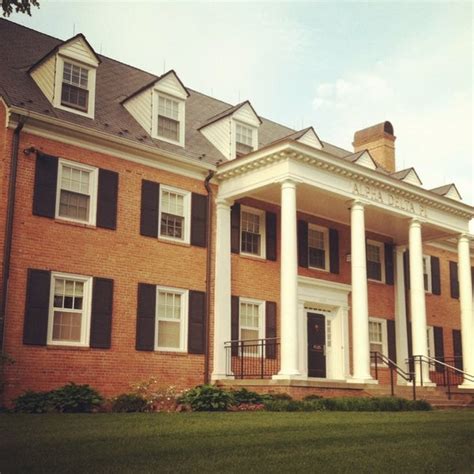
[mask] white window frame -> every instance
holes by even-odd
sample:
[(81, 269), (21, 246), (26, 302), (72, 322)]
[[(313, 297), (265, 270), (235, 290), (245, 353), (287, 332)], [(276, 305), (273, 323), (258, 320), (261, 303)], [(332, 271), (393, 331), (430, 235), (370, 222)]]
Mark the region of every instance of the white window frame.
[[(384, 283), (386, 282), (385, 267), (385, 246), (383, 242), (372, 240), (367, 239), (367, 243), (366, 241), (367, 246), (370, 245), (379, 247), (380, 251), (381, 276), (381, 280), (377, 280), (372, 278), (368, 278), (368, 280), (373, 282)], [(366, 259), (368, 262), (368, 257), (366, 254)]]
[[(252, 327), (246, 327), (241, 324), (241, 304), (250, 304), (258, 306), (258, 315), (259, 319), (258, 330), (258, 339), (264, 339), (265, 337), (266, 306), (265, 301), (251, 298), (241, 297), (239, 299), (239, 341), (243, 340), (241, 334), (242, 329), (256, 330)], [(250, 353), (245, 353), (245, 345), (244, 348), (244, 357), (260, 357), (261, 355), (254, 350)]]
[[(322, 271), (329, 272), (329, 263), (330, 259), (329, 250), (329, 229), (315, 224), (309, 223), (308, 228), (308, 268), (317, 270)], [(309, 230), (315, 230), (323, 233), (324, 242), (325, 260), (325, 264), (324, 268), (310, 266), (309, 255)]]
[[(190, 243), (191, 215), (191, 192), (168, 185), (160, 184), (159, 201), (158, 231), (158, 239), (168, 241), (175, 242), (179, 242), (188, 244)], [(183, 238), (179, 238), (163, 235), (161, 235), (161, 225), (162, 203), (162, 192), (165, 191), (181, 195), (183, 196), (183, 209), (184, 219), (183, 234)]]
[[(387, 320), (382, 318), (373, 317), (369, 317), (369, 322), (377, 323), (381, 323), (382, 335), (382, 354), (387, 357), (388, 357), (388, 346), (387, 325)], [(369, 332), (369, 352), (370, 350), (370, 343), (371, 345), (370, 336), (370, 329)], [(372, 361), (372, 365), (376, 365), (373, 363)]]
[[(175, 96), (164, 93), (154, 88), (153, 99), (152, 130), (152, 137), (163, 141), (184, 147), (185, 143), (185, 100)], [(174, 140), (158, 135), (158, 124), (159, 102), (159, 97), (177, 102), (178, 104), (179, 135), (179, 140)]]
[(432, 293), (432, 277), (431, 260), (431, 256), (427, 255), (423, 255), (423, 260), (426, 267), (426, 272), (427, 273), (423, 272), (423, 275), (427, 274), (427, 288), (425, 288), (425, 293), (430, 294)]
[(433, 326), (427, 326), (427, 350), (428, 356), (432, 357), (430, 358), (435, 358), (435, 351), (434, 334), (434, 330)]
[[(188, 311), (189, 291), (181, 288), (166, 287), (162, 286), (156, 286), (155, 324), (154, 332), (155, 338), (155, 351), (160, 352), (177, 352), (182, 353), (187, 352), (188, 326)], [(181, 296), (180, 340), (180, 347), (178, 348), (172, 347), (170, 348), (158, 346), (158, 324), (159, 320), (167, 321), (170, 319), (159, 318), (158, 312), (159, 302), (159, 291), (180, 294)], [(174, 318), (172, 321), (177, 322)]]
[(237, 146), (236, 148), (237, 140), (237, 124), (252, 130), (252, 144), (253, 148), (252, 153), (258, 149), (258, 127), (255, 126), (240, 120), (232, 119), (232, 133), (233, 137), (232, 144), (232, 151), (231, 155), (235, 158), (237, 157)]
[[(248, 256), (256, 258), (265, 259), (266, 257), (266, 211), (259, 209), (247, 206), (242, 205), (240, 211), (240, 223), (239, 250), (241, 255)], [(242, 213), (246, 212), (251, 214), (258, 215), (260, 220), (260, 231), (261, 241), (260, 250), (260, 254), (255, 254), (247, 252), (242, 252)]]
[[(90, 118), (94, 118), (95, 108), (96, 76), (96, 68), (92, 66), (60, 54), (57, 54), (56, 59), (55, 84), (54, 90), (53, 103), (53, 107)], [(76, 109), (76, 108), (61, 104), (63, 78), (64, 64), (66, 62), (88, 70), (88, 103), (87, 112)]]
[[(82, 347), (89, 347), (90, 335), (91, 312), (92, 292), (92, 277), (88, 276), (73, 274), (58, 272), (51, 272), (50, 287), (49, 311), (48, 318), (47, 341), (47, 345)], [(83, 301), (83, 320), (81, 323), (81, 339), (79, 342), (73, 341), (57, 341), (53, 340), (54, 303), (55, 280), (56, 278), (61, 279), (68, 279), (84, 282)]]
[[(96, 226), (97, 202), (98, 180), (98, 168), (62, 159), (58, 159), (58, 171), (56, 193), (55, 218), (61, 220)], [(91, 192), (90, 197), (90, 201), (89, 220), (87, 221), (82, 220), (59, 215), (61, 186), (62, 180), (63, 166), (66, 166), (89, 172), (90, 174), (90, 188)]]

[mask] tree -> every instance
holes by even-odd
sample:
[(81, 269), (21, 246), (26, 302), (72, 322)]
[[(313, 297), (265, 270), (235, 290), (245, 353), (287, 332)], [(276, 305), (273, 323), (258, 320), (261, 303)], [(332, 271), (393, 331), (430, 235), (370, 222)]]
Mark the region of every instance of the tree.
[(16, 13), (26, 13), (31, 17), (31, 7), (33, 6), (39, 8), (39, 0), (2, 0), (2, 4), (3, 14), (4, 17), (8, 17), (12, 13), (14, 8)]

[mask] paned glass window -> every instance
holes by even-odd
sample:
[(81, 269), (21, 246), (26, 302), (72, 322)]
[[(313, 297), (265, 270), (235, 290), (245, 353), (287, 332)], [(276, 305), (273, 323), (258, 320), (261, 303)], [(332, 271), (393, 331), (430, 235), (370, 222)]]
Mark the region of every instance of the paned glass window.
[(180, 141), (180, 129), (179, 106), (179, 102), (163, 96), (158, 96), (158, 136), (175, 141)]
[(92, 172), (84, 169), (66, 164), (61, 164), (61, 173), (60, 188), (58, 216), (85, 222), (89, 222), (91, 209), (91, 197), (92, 193), (91, 178)]
[(326, 236), (324, 231), (316, 229), (310, 227), (308, 230), (308, 246), (309, 266), (315, 268), (326, 269)]
[(61, 98), (61, 104), (87, 112), (88, 106), (88, 97), (89, 93), (88, 88), (88, 78), (89, 70), (71, 63), (64, 62), (62, 87)]
[(184, 200), (184, 195), (166, 190), (161, 190), (161, 203), (160, 207), (161, 211), (161, 218), (160, 235), (182, 240), (184, 239), (184, 225), (185, 221)]
[(250, 153), (254, 149), (253, 144), (253, 129), (245, 126), (241, 124), (237, 123), (236, 126), (236, 151), (237, 157)]
[(256, 213), (245, 211), (243, 210), (241, 214), (241, 251), (245, 253), (261, 256), (262, 237), (261, 220), (261, 215)]
[(157, 344), (158, 348), (180, 349), (181, 343), (183, 316), (182, 312), (183, 298), (182, 293), (172, 292), (173, 291), (158, 290), (158, 297), (157, 320)]
[(368, 278), (373, 280), (382, 281), (382, 255), (381, 246), (373, 244), (367, 243), (367, 274)]

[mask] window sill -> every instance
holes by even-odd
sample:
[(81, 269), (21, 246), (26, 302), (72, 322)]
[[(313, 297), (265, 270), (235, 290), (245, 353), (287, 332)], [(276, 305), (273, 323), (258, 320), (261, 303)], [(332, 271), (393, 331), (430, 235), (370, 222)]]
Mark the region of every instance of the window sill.
[(47, 344), (46, 348), (49, 350), (63, 350), (84, 351), (88, 351), (92, 349), (88, 346), (75, 346), (71, 345), (51, 344)]
[(187, 242), (176, 240), (170, 238), (162, 237), (158, 237), (157, 240), (162, 243), (174, 245), (178, 245), (179, 246), (188, 248), (191, 247), (191, 244)]
[(190, 355), (187, 351), (183, 350), (175, 350), (177, 351), (167, 350), (155, 349), (154, 352), (155, 354), (164, 355), (180, 356), (182, 357)]
[(378, 280), (370, 279), (368, 277), (367, 281), (370, 283), (372, 283), (386, 285), (386, 283), (387, 282)]
[(307, 266), (308, 270), (320, 272), (325, 273), (330, 273), (329, 269), (326, 269), (314, 267)]
[(92, 229), (96, 230), (97, 226), (91, 224), (78, 222), (70, 220), (67, 220), (59, 218), (55, 218), (54, 221), (57, 224), (74, 226), (75, 227)]
[(267, 260), (265, 257), (240, 252), (238, 255), (243, 258), (255, 261), (264, 262), (268, 261)]

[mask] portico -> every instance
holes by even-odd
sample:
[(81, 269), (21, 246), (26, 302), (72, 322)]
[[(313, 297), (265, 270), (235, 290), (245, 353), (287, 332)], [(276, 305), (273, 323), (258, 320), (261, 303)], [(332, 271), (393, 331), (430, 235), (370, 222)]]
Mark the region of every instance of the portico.
[[(394, 314), (382, 315), (395, 320), (397, 361), (403, 366), (408, 355), (407, 329), (407, 308), (411, 322), (413, 355), (428, 357), (426, 309), (423, 264), (423, 243), (450, 238), (458, 238), (460, 309), (462, 328), (464, 371), (474, 373), (473, 353), (470, 341), (474, 340), (474, 325), (472, 321), (472, 292), (468, 233), (468, 223), (473, 211), (469, 206), (437, 196), (417, 186), (398, 181), (372, 169), (361, 167), (300, 143), (287, 140), (221, 165), (216, 175), (219, 182), (217, 201), (217, 223), (214, 364), (213, 379), (226, 378), (224, 343), (231, 340), (231, 259), (230, 255), (231, 207), (234, 202), (248, 197), (280, 206), (281, 214), (279, 259), (280, 267), (280, 297), (279, 301), (281, 354), (279, 371), (273, 378), (286, 380), (308, 378), (307, 343), (304, 327), (307, 311), (334, 319), (337, 323), (331, 326), (331, 336), (337, 339), (337, 350), (332, 344), (330, 378), (358, 383), (372, 383), (369, 335), (369, 303), (366, 244), (367, 233), (377, 233), (389, 239), (393, 254)], [(318, 216), (350, 227), (350, 251), (339, 256), (340, 261), (350, 262), (350, 276), (344, 284), (322, 278), (302, 280), (298, 273), (298, 243), (297, 212)], [(406, 298), (406, 287), (403, 256), (406, 249), (409, 255), (407, 265), (410, 281), (408, 304)], [(429, 381), (429, 367), (416, 368), (417, 383)], [(333, 296), (338, 293), (339, 302), (324, 303), (323, 287)], [(314, 289), (312, 302), (301, 297), (310, 286)]]

